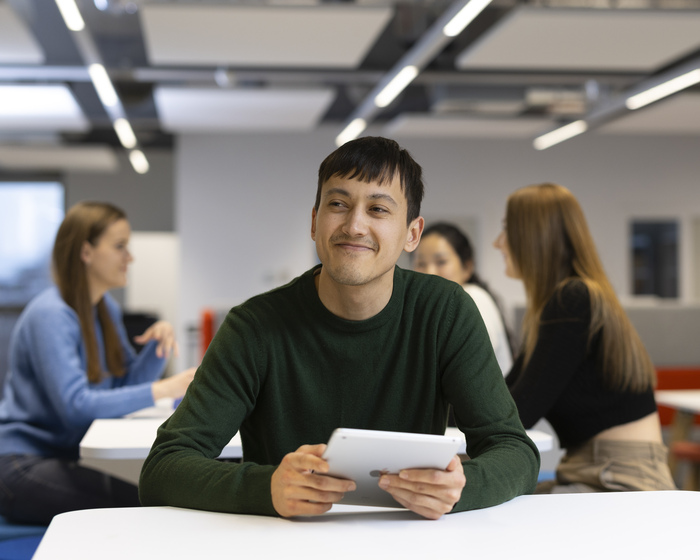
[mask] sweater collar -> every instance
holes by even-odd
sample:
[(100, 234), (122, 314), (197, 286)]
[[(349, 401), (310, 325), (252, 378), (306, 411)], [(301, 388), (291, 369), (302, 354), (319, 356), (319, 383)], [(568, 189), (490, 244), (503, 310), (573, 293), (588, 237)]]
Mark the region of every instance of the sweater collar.
[(309, 303), (310, 309), (316, 317), (333, 328), (347, 332), (364, 332), (382, 327), (389, 321), (398, 317), (401, 311), (401, 303), (404, 290), (404, 271), (395, 265), (392, 293), (389, 302), (379, 313), (365, 320), (355, 321), (344, 319), (335, 315), (326, 308), (321, 301), (315, 286), (314, 276), (320, 271), (322, 265), (320, 264), (305, 273), (302, 277), (302, 288), (305, 300)]

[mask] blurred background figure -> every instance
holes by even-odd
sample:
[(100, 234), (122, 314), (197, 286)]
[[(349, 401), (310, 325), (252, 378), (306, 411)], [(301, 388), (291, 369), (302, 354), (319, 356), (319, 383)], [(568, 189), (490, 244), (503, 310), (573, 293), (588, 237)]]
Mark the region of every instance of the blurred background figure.
[(537, 489), (539, 493), (654, 490), (675, 490), (667, 462), (667, 450), (663, 443), (654, 394), (655, 370), (649, 355), (621, 306), (604, 271), (582, 210), (573, 194), (560, 185), (545, 183), (517, 189), (508, 199), (503, 231), (493, 244), (503, 253), (506, 275), (524, 282), (527, 304), (523, 325), (523, 348), (506, 380), (525, 428), (530, 428), (543, 417), (549, 421), (566, 453), (556, 469), (556, 480), (541, 482)]
[(153, 405), (155, 400), (164, 397), (178, 398), (184, 394), (194, 374), (194, 368), (161, 380), (168, 356), (177, 351), (172, 325), (164, 321), (156, 322), (134, 341), (145, 346), (137, 356), (126, 335), (120, 308), (107, 291), (125, 286), (128, 266), (133, 259), (128, 248), (131, 230), (124, 211), (109, 204), (83, 201), (70, 209), (57, 232), (52, 255), (53, 276), (56, 284), (37, 295), (26, 307), (15, 325), (10, 341), (9, 366), (0, 407), (0, 514), (15, 523), (48, 524), (55, 514), (78, 509), (139, 505), (136, 486), (78, 465), (79, 443), (94, 419), (118, 417)]
[(418, 248), (413, 254), (413, 270), (420, 272), (437, 275), (460, 284), (473, 299), (485, 323), (499, 366), (505, 376), (513, 365), (511, 340), (502, 312), (489, 288), (479, 277), (475, 270), (474, 254), (472, 245), (466, 234), (453, 224), (441, 222), (425, 228)]

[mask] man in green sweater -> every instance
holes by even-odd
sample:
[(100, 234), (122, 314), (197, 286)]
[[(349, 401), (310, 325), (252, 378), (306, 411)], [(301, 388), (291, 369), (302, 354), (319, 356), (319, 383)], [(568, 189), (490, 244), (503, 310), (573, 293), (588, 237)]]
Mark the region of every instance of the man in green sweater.
[[(402, 506), (433, 520), (446, 513), (496, 505), (535, 488), (540, 454), (525, 432), (494, 355), (485, 326), (473, 301), (458, 284), (433, 276), (402, 270), (395, 265), (402, 251), (413, 251), (419, 242), (425, 221), (419, 215), (423, 192), (422, 169), (394, 140), (367, 136), (347, 143), (326, 158), (319, 169), (318, 187), (310, 231), (321, 263), (286, 285), (253, 298), (231, 310), (213, 340), (182, 403), (161, 428), (141, 474), (140, 497), (143, 505), (168, 505), (225, 512), (290, 516), (322, 514), (354, 488), (354, 482), (322, 475), (329, 468), (322, 455), (331, 432), (338, 427), (441, 434), (445, 431), (449, 406), (453, 405), (456, 423), (466, 436), (469, 460), (462, 462), (456, 455), (445, 470), (415, 469), (381, 476), (378, 483)], [(239, 465), (214, 459), (239, 429), (245, 457)]]

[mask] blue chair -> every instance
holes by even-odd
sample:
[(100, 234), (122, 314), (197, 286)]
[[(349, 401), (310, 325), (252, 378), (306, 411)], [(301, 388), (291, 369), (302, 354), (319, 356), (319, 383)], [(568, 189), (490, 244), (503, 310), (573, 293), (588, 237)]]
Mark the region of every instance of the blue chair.
[(0, 560), (30, 560), (34, 554), (47, 528), (46, 526), (41, 526), (14, 524), (7, 521), (4, 517), (0, 516)]
[(0, 560), (31, 560), (37, 549), (44, 535), (35, 535), (16, 538), (0, 541)]

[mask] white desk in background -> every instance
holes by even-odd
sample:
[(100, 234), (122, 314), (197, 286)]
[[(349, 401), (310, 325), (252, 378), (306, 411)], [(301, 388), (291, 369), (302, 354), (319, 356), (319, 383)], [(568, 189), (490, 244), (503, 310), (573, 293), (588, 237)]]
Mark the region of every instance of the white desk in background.
[[(675, 442), (689, 439), (695, 415), (700, 414), (700, 390), (660, 390), (655, 392), (655, 397), (657, 404), (669, 407), (676, 409), (676, 411), (671, 429), (669, 445)], [(669, 466), (675, 477), (676, 474), (676, 459), (671, 453), (669, 456)]]
[(167, 507), (120, 508), (76, 511), (55, 516), (32, 560), (49, 560), (68, 558), (75, 560), (152, 560), (156, 558), (185, 560), (233, 557), (303, 559), (319, 556), (342, 560), (454, 558), (545, 560), (566, 558), (570, 560), (602, 560), (672, 558), (694, 558), (698, 551), (696, 511), (700, 511), (700, 492), (667, 491), (663, 492), (621, 492), (522, 496), (499, 506), (443, 516), (439, 521), (425, 520), (409, 511), (353, 506), (336, 506), (326, 515), (292, 520), (273, 517), (216, 513)]
[[(141, 468), (155, 440), (158, 428), (173, 410), (162, 406), (138, 412), (129, 418), (111, 419), (101, 419), (93, 422), (80, 443), (80, 454), (81, 464), (137, 484)], [(541, 452), (552, 449), (554, 439), (548, 433), (528, 429), (528, 434)], [(238, 459), (242, 457), (241, 436), (237, 433), (223, 450), (219, 458)], [(464, 438), (462, 432), (455, 428), (448, 428), (447, 434)], [(466, 444), (464, 444), (458, 453), (466, 453)]]

